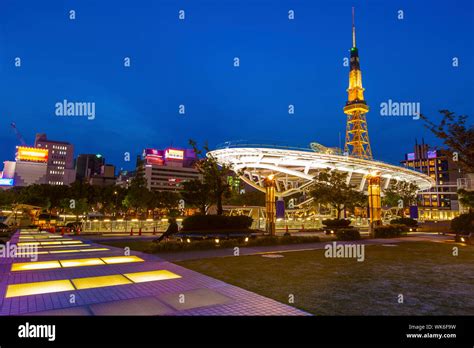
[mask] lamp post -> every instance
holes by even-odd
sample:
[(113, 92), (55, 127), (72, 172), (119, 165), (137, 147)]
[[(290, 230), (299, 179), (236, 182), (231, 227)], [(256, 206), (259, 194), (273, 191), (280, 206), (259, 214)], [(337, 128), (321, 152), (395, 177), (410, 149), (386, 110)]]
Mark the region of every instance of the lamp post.
[(368, 175), (368, 188), (369, 210), (369, 216), (370, 220), (369, 225), (369, 233), (373, 238), (375, 226), (382, 225), (381, 214), (381, 191), (380, 184), (381, 180), (380, 176), (380, 172), (375, 172)]
[(266, 200), (265, 198), (266, 204), (266, 232), (273, 236), (274, 236), (276, 231), (275, 228), (276, 217), (275, 194), (275, 189), (276, 185), (273, 174), (266, 177), (264, 181), (264, 185), (266, 189)]

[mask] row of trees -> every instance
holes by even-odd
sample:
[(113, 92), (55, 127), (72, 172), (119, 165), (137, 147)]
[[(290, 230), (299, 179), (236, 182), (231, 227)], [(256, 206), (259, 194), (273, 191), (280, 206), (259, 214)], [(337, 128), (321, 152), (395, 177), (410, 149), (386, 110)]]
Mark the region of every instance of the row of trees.
[(147, 188), (147, 184), (144, 174), (144, 163), (139, 164), (137, 171), (128, 188), (113, 186), (94, 186), (78, 181), (69, 186), (41, 185), (33, 185), (25, 187), (15, 187), (9, 190), (0, 191), (0, 207), (9, 207), (16, 204), (26, 204), (42, 207), (47, 213), (70, 213), (77, 216), (89, 212), (98, 212), (104, 215), (112, 215), (117, 216), (128, 215), (142, 216), (147, 213), (152, 213), (154, 218), (156, 212), (169, 215), (176, 215), (182, 199), (186, 207), (193, 207), (198, 208), (201, 214), (207, 213), (210, 206), (215, 205), (218, 216), (223, 214), (223, 204), (246, 205), (264, 205), (264, 194), (260, 192), (251, 192), (241, 195), (237, 192), (233, 191), (227, 181), (230, 170), (227, 165), (218, 165), (217, 160), (209, 155), (204, 154), (210, 151), (206, 145), (200, 150), (195, 141), (190, 140), (190, 144), (198, 156), (196, 166), (202, 179), (183, 182), (181, 192), (157, 191), (152, 191)]

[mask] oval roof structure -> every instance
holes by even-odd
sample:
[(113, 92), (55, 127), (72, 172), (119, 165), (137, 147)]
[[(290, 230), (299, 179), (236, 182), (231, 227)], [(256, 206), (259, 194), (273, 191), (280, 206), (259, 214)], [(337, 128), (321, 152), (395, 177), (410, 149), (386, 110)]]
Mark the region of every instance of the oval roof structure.
[(367, 176), (377, 174), (381, 176), (381, 188), (386, 189), (398, 181), (404, 181), (414, 183), (422, 190), (430, 189), (435, 183), (433, 179), (422, 173), (410, 169), (372, 160), (366, 160), (348, 156), (313, 151), (309, 149), (302, 149), (280, 146), (254, 145), (245, 145), (239, 144), (234, 146), (227, 142), (224, 146), (208, 153), (208, 156), (213, 156), (221, 164), (227, 164), (238, 174), (243, 181), (264, 192), (263, 180), (268, 176), (273, 174), (276, 181), (277, 196), (284, 197), (302, 191), (311, 184), (320, 170), (327, 169), (348, 173), (348, 182), (362, 192), (367, 189)]

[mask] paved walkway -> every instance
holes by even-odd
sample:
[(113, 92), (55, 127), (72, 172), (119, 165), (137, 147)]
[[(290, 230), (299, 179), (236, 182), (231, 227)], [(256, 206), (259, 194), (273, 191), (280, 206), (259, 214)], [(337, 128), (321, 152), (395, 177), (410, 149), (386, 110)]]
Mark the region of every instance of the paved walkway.
[(128, 255), (124, 255), (123, 249), (92, 243), (73, 237), (56, 235), (28, 230), (24, 230), (13, 235), (11, 243), (20, 246), (35, 244), (38, 248), (39, 254), (36, 262), (24, 257), (5, 257), (0, 260), (0, 315), (309, 315), (307, 313), (292, 307), (171, 263), (156, 256), (133, 251)]

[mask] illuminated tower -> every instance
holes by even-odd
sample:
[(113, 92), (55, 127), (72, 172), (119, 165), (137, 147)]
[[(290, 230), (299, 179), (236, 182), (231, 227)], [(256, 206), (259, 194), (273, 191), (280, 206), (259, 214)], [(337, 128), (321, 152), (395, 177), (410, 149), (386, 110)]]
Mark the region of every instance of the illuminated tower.
[(350, 67), (348, 95), (348, 99), (344, 108), (344, 112), (347, 116), (346, 135), (344, 152), (351, 156), (366, 159), (372, 159), (372, 153), (369, 140), (366, 116), (365, 114), (370, 110), (363, 96), (364, 89), (362, 86), (362, 77), (360, 68), (358, 50), (356, 46), (355, 34), (354, 11), (354, 7), (352, 10), (352, 47), (350, 51)]

